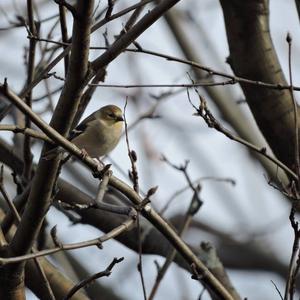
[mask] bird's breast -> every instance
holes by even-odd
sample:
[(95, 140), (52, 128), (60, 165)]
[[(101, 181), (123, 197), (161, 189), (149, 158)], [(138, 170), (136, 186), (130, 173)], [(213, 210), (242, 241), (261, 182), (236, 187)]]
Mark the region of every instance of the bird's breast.
[(80, 149), (85, 149), (88, 154), (92, 157), (97, 158), (103, 156), (107, 154), (114, 149), (117, 144), (118, 143), (122, 133), (122, 122), (119, 122), (111, 126), (106, 126), (102, 123), (97, 120), (93, 121), (99, 124), (92, 124), (86, 128), (85, 133), (78, 136), (73, 141)]

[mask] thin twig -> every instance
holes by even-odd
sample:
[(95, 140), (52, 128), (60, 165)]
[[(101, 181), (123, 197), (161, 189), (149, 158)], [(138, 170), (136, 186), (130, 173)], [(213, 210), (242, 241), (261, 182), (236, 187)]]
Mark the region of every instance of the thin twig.
[[(135, 152), (135, 151), (130, 149), (128, 134), (128, 129), (126, 117), (127, 97), (125, 103), (124, 108), (124, 114), (123, 112), (125, 127), (125, 135), (127, 147), (128, 155), (129, 158), (131, 163), (131, 170), (129, 174), (131, 179), (133, 183), (133, 189), (139, 194), (138, 174), (136, 166), (137, 156)], [(142, 254), (142, 241), (141, 237), (140, 216), (140, 210), (137, 210), (137, 219), (138, 251), (138, 266), (137, 266), (140, 276), (142, 285), (144, 300), (147, 300), (147, 296), (146, 291), (144, 277), (143, 273)]]
[(290, 259), (288, 271), (288, 275), (286, 285), (284, 297), (284, 300), (288, 300), (290, 294), (290, 300), (292, 300), (295, 291), (294, 290), (293, 285), (292, 287), (293, 278), (296, 274), (294, 272), (294, 267), (296, 263), (297, 254), (299, 250), (300, 233), (299, 229), (299, 225), (297, 221), (295, 219), (295, 209), (293, 206), (289, 217), (291, 225), (294, 231), (294, 239), (291, 257)]
[[(202, 204), (202, 200), (200, 204), (198, 200), (199, 198), (199, 194), (198, 196), (199, 190), (197, 193), (197, 191), (193, 193), (193, 196), (191, 200), (190, 205), (185, 215), (184, 220), (182, 225), (178, 231), (178, 233), (180, 236), (186, 231), (190, 224), (194, 215), (197, 213), (200, 208)], [(167, 256), (165, 261), (162, 267), (159, 269), (155, 282), (153, 286), (149, 297), (148, 300), (153, 300), (159, 286), (169, 267), (173, 261), (175, 257), (177, 252), (173, 247)]]
[[(166, 203), (160, 211), (160, 214), (163, 215), (169, 207), (174, 200), (181, 194), (186, 191), (190, 188), (190, 185), (188, 183), (187, 185), (180, 189), (174, 192), (166, 201)], [(203, 182), (201, 181), (209, 180), (217, 182), (223, 182), (228, 183), (234, 186), (236, 185), (236, 181), (234, 179), (230, 178), (220, 178), (212, 176), (204, 176), (206, 177), (201, 177), (193, 181), (192, 182), (193, 185), (197, 184)]]
[[(187, 171), (187, 169), (189, 162), (187, 159), (184, 164), (179, 166), (176, 165), (172, 163), (163, 155), (162, 157), (162, 161), (166, 162), (169, 165), (175, 169), (183, 173), (189, 186), (192, 190), (193, 191), (195, 196), (197, 197), (198, 194), (201, 189), (200, 183), (196, 186), (195, 187)], [(198, 198), (199, 203), (201, 203), (202, 202), (200, 198)]]
[[(59, 4), (59, 12), (60, 24), (62, 40), (63, 42), (67, 42), (68, 40), (68, 35), (66, 19), (66, 15), (65, 8), (63, 5)], [(66, 76), (68, 68), (69, 60), (69, 54), (67, 54), (64, 58), (65, 76)], [(68, 48), (66, 47), (68, 46), (63, 46), (64, 49)]]
[(3, 170), (3, 165), (1, 165), (0, 174), (0, 191), (9, 208), (13, 215), (16, 222), (19, 223), (21, 218), (20, 217), (18, 212), (15, 206), (9, 197), (4, 186), (3, 178), (4, 168)]
[[(160, 101), (156, 101), (152, 107), (143, 113), (140, 114), (135, 121), (133, 121), (128, 127), (127, 125), (127, 130), (128, 132), (138, 125), (142, 120), (149, 119), (156, 119), (160, 118), (160, 116), (156, 114), (155, 113), (155, 112), (157, 108), (160, 103)], [(125, 135), (125, 131), (123, 134)]]
[[(232, 300), (233, 298), (226, 288), (207, 268), (204, 264), (182, 240), (172, 228), (148, 203), (142, 208), (141, 213), (170, 241), (177, 250), (189, 264), (194, 264), (202, 275), (202, 282), (215, 291), (216, 295), (224, 299)], [(92, 171), (97, 170), (99, 165), (91, 158), (87, 156), (85, 157), (82, 156), (82, 151), (52, 128), (37, 115), (14, 93), (9, 89), (6, 81), (2, 86), (0, 83), (0, 94), (4, 95), (10, 101), (18, 107), (23, 113), (28, 114), (33, 122), (57, 144), (67, 150), (73, 155), (77, 157), (89, 167)], [(132, 188), (122, 181), (112, 175), (110, 181), (110, 185), (116, 188), (125, 195), (136, 205), (139, 205), (144, 201)], [(1, 258), (0, 263), (4, 261)], [(20, 260), (24, 260), (24, 256)]]
[(298, 123), (298, 110), (296, 101), (294, 95), (293, 87), (292, 66), (292, 52), (291, 54), (292, 48), (292, 38), (290, 34), (288, 32), (286, 40), (288, 44), (288, 60), (289, 72), (290, 88), (290, 92), (293, 105), (294, 112), (295, 140), (295, 150), (294, 148), (295, 154), (295, 170), (298, 177), (297, 186), (299, 191), (300, 187), (300, 171), (299, 144)]
[(271, 282), (275, 288), (281, 300), (285, 300), (284, 299), (279, 289), (273, 280), (271, 280)]
[[(88, 86), (81, 98), (80, 104), (77, 111), (73, 121), (72, 128), (75, 127), (75, 126), (81, 117), (89, 102), (92, 97), (92, 96), (96, 89), (96, 86)], [(131, 28), (139, 14), (142, 10), (143, 6), (146, 3), (143, 1), (140, 2), (141, 5), (136, 7), (125, 26), (128, 30)], [(97, 84), (100, 82), (104, 82), (106, 74), (106, 68), (104, 67), (99, 69), (96, 73), (96, 74), (92, 80), (92, 84)], [(112, 0), (108, 1), (108, 8), (106, 13), (105, 20), (110, 18), (115, 2), (115, 0)], [(107, 48), (107, 50), (110, 46), (107, 36), (107, 31), (105, 31), (103, 35), (105, 40), (105, 44)], [(117, 36), (116, 36), (115, 40), (119, 39), (122, 34), (122, 30), (121, 33)]]
[(128, 156), (130, 160), (131, 164), (131, 170), (129, 174), (131, 179), (133, 183), (133, 187), (136, 192), (139, 193), (138, 174), (136, 166), (137, 158), (136, 152), (135, 151), (130, 149), (128, 134), (128, 127), (126, 117), (127, 97), (125, 103), (123, 117), (124, 115), (125, 131), (126, 144), (127, 146)]
[[(186, 180), (190, 189), (194, 192), (188, 209), (185, 215), (184, 221), (182, 226), (179, 230), (178, 234), (181, 236), (183, 232), (187, 229), (193, 217), (199, 210), (203, 203), (199, 196), (199, 192), (202, 190), (200, 184), (194, 185), (187, 171), (188, 163), (187, 159), (183, 165), (178, 166), (169, 161), (165, 156), (162, 156), (162, 160), (164, 161), (174, 169), (183, 173)], [(177, 251), (173, 248), (169, 253), (166, 258), (166, 260), (162, 268), (159, 269), (154, 285), (149, 296), (148, 300), (154, 299), (154, 297), (162, 280), (168, 269), (174, 259)]]
[[(30, 84), (22, 93), (20, 96), (22, 98), (29, 92), (42, 80), (48, 76), (47, 74), (51, 71), (52, 68), (56, 66), (56, 64), (68, 54), (71, 49), (71, 48), (70, 44), (67, 48), (54, 59), (45, 67), (43, 69)], [(140, 2), (129, 7), (113, 15), (108, 19), (104, 19), (98, 22), (94, 25), (93, 25), (91, 29), (91, 33), (95, 31), (101, 27), (109, 22), (122, 16), (135, 9), (140, 6), (144, 5), (150, 2), (155, 1), (153, 0), (145, 0), (142, 2)], [(59, 0), (56, 1), (60, 2)]]
[(90, 284), (97, 279), (98, 279), (105, 276), (107, 277), (111, 275), (113, 267), (118, 263), (122, 262), (124, 259), (124, 257), (118, 258), (120, 259), (114, 258), (113, 260), (110, 264), (105, 270), (92, 275), (85, 279), (81, 281), (73, 287), (63, 299), (63, 300), (67, 300), (71, 298), (74, 294), (82, 288)]
[(5, 258), (0, 256), (0, 265), (15, 263), (25, 261), (39, 257), (50, 255), (61, 251), (65, 251), (83, 248), (94, 246), (101, 248), (103, 243), (109, 240), (114, 238), (124, 232), (131, 229), (135, 222), (134, 218), (130, 218), (125, 221), (120, 225), (115, 228), (109, 232), (96, 239), (76, 243), (66, 244), (62, 244), (59, 246), (49, 249), (38, 251), (35, 253), (13, 257)]
[[(99, 185), (98, 191), (97, 194), (95, 201), (97, 203), (102, 203), (103, 201), (104, 196), (106, 192), (107, 187), (109, 180), (112, 175), (112, 171), (108, 169), (106, 169), (101, 181)], [(110, 165), (109, 166), (110, 168)]]
[[(286, 85), (279, 83), (270, 83), (257, 80), (252, 80), (247, 78), (236, 76), (223, 72), (215, 70), (207, 66), (202, 65), (194, 61), (189, 60), (180, 58), (166, 54), (149, 50), (142, 48), (136, 48), (132, 49), (128, 48), (123, 51), (152, 55), (153, 56), (164, 58), (169, 61), (177, 62), (188, 65), (197, 69), (200, 69), (206, 72), (211, 76), (218, 76), (230, 79), (227, 81), (223, 81), (218, 83), (214, 83), (216, 86), (228, 84), (235, 85), (233, 84), (241, 83), (251, 85), (258, 87), (279, 90), (284, 90), (291, 89), (291, 85)], [(42, 42), (50, 42), (57, 45), (64, 46), (69, 45), (69, 43), (64, 43), (57, 41), (34, 37), (30, 37), (38, 40)], [(114, 87), (131, 88), (138, 87), (133, 85), (114, 85)], [(93, 50), (107, 50), (107, 47), (95, 47), (91, 46), (90, 49)], [(294, 91), (300, 91), (300, 86), (292, 86)], [(170, 85), (153, 85), (156, 87), (173, 87)], [(208, 86), (212, 85), (213, 87), (213, 82), (207, 82), (206, 85)], [(143, 87), (151, 87), (149, 84)], [(181, 86), (174, 86), (177, 87), (181, 87), (185, 84), (181, 84)], [(187, 87), (193, 87), (193, 85), (188, 85)], [(206, 83), (201, 83), (204, 85)], [(104, 87), (104, 85), (99, 85)]]
[[(75, 127), (75, 126), (81, 117), (89, 102), (92, 97), (92, 96), (95, 91), (97, 86), (88, 86), (88, 87), (81, 98), (80, 104), (76, 113), (76, 115), (73, 121), (72, 128)], [(125, 28), (130, 29), (131, 27), (134, 23), (140, 12), (142, 11), (143, 5), (139, 6), (137, 6), (137, 7), (132, 14), (129, 19), (125, 26)], [(92, 84), (97, 84), (100, 82), (104, 82), (106, 74), (106, 68), (104, 67), (105, 68), (100, 68), (96, 73), (95, 77), (92, 80)], [(108, 8), (104, 20), (106, 20), (110, 18), (115, 2), (115, 0), (108, 0)], [(107, 49), (110, 47), (109, 41), (107, 37), (107, 29), (103, 34), (103, 35)], [(121, 33), (114, 39), (117, 40), (121, 36), (123, 31), (121, 31)], [(140, 4), (144, 4), (144, 1), (141, 1)]]
[(291, 276), (290, 293), (290, 299), (293, 300), (294, 294), (295, 296), (296, 288), (296, 281), (298, 277), (298, 275), (300, 268), (300, 253), (298, 250), (298, 256), (296, 262), (296, 264), (294, 270), (292, 278)]
[(300, 169), (299, 146), (298, 123), (298, 110), (296, 101), (294, 95), (293, 87), (292, 66), (292, 37), (288, 32), (286, 39), (288, 46), (288, 63), (289, 71), (290, 91), (294, 112), (295, 141), (294, 139), (295, 147), (294, 149), (295, 153), (295, 170), (298, 177), (295, 189), (292, 184), (292, 190), (291, 194), (297, 199), (292, 201), (293, 205), (290, 215), (290, 219), (291, 225), (294, 230), (294, 238), (293, 249), (290, 261), (289, 268), (289, 274), (287, 280), (284, 298), (286, 300), (288, 299), (288, 294), (290, 300), (293, 300), (295, 292), (295, 285), (297, 273), (299, 272), (300, 263), (299, 258), (300, 252), (299, 251), (300, 234), (299, 225), (297, 221), (295, 221), (295, 213), (294, 206), (299, 200), (300, 178)]
[[(4, 186), (3, 177), (3, 165), (1, 166), (0, 175), (0, 191), (2, 195), (10, 209), (10, 210), (14, 216), (15, 219), (17, 224), (19, 224), (21, 220), (21, 218), (14, 204), (9, 197)], [(44, 284), (48, 293), (49, 299), (55, 300), (55, 297), (52, 290), (49, 282), (44, 271), (42, 266), (39, 261), (35, 256), (34, 261), (36, 266), (40, 274)], [(33, 246), (30, 252), (34, 255), (37, 251)]]
[(50, 96), (51, 95), (53, 95), (61, 91), (63, 87), (63, 85), (60, 86), (52, 91), (48, 93), (47, 91), (47, 93), (42, 95), (38, 97), (36, 97), (31, 101), (36, 102), (37, 102), (42, 100)]
[(142, 286), (144, 300), (147, 300), (147, 294), (146, 290), (144, 277), (143, 272), (142, 250), (142, 240), (141, 233), (140, 218), (140, 214), (138, 210), (137, 221), (137, 229), (138, 247), (138, 263), (137, 268), (140, 275), (141, 282)]
[(283, 170), (288, 174), (294, 179), (298, 181), (298, 176), (289, 168), (283, 163), (279, 160), (267, 153), (266, 147), (259, 147), (239, 137), (234, 135), (228, 130), (221, 125), (216, 119), (208, 108), (207, 105), (206, 100), (199, 94), (198, 90), (194, 89), (199, 96), (200, 104), (198, 108), (193, 104), (190, 98), (188, 90), (187, 89), (188, 100), (193, 107), (196, 111), (196, 116), (202, 117), (208, 126), (208, 127), (213, 128), (220, 132), (226, 136), (230, 139), (235, 141), (258, 153), (262, 155), (271, 161)]
[[(31, 175), (32, 162), (31, 145), (31, 141), (30, 136), (25, 135), (24, 139), (23, 148), (23, 155), (24, 161), (23, 174), (24, 180), (29, 180)], [(26, 86), (28, 86), (32, 81), (34, 77), (35, 70), (36, 40), (29, 40), (28, 64)], [(33, 12), (33, 4), (32, 0), (27, 0), (27, 14), (29, 26), (28, 30), (30, 35), (37, 36), (37, 32)], [(26, 103), (30, 108), (32, 105), (32, 92), (27, 93), (25, 99)], [(25, 127), (30, 128), (31, 126), (31, 121), (29, 117), (25, 115)]]
[(46, 136), (43, 132), (40, 132), (30, 128), (22, 127), (15, 125), (8, 125), (2, 124), (4, 125), (0, 125), (0, 131), (10, 131), (14, 133), (21, 133), (28, 136), (39, 139), (45, 141), (49, 143), (53, 143), (53, 141)]
[[(137, 213), (135, 209), (132, 207), (115, 205), (108, 203), (103, 202), (103, 198), (106, 192), (107, 187), (110, 179), (112, 175), (112, 171), (109, 169), (111, 165), (106, 165), (101, 172), (103, 173), (103, 175), (100, 184), (99, 182), (99, 186), (96, 197), (93, 203), (92, 203), (86, 207), (74, 206), (70, 208), (73, 209), (82, 209), (93, 208), (100, 209), (105, 211), (122, 215), (131, 216), (129, 217), (135, 218), (137, 217)], [(63, 204), (64, 208), (68, 208), (64, 205)]]

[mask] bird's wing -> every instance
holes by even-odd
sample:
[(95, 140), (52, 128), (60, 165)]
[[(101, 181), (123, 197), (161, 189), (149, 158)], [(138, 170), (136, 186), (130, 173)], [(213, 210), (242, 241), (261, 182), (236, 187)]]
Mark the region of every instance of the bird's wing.
[[(96, 115), (97, 111), (87, 117), (73, 130), (72, 131), (69, 136), (69, 140), (71, 140), (83, 133), (87, 128), (92, 121), (96, 119)], [(48, 160), (50, 160), (59, 153), (63, 152), (63, 149), (60, 147), (55, 147), (55, 148), (49, 151), (43, 155), (43, 159)]]
[(69, 140), (71, 140), (83, 133), (92, 121), (96, 119), (96, 113), (98, 112), (94, 112), (83, 120), (70, 134)]

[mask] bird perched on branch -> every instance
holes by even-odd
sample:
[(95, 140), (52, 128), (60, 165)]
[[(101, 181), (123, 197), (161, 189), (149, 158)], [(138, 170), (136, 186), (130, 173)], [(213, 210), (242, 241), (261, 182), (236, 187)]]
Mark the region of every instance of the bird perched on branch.
[[(122, 110), (118, 106), (112, 105), (108, 105), (99, 109), (83, 120), (73, 131), (70, 137), (70, 141), (87, 154), (93, 158), (99, 158), (109, 153), (115, 148), (119, 141), (122, 133), (123, 123), (124, 120), (122, 114)], [(44, 157), (46, 159), (50, 159), (59, 152), (63, 152), (64, 150), (59, 148), (55, 148), (47, 153)]]

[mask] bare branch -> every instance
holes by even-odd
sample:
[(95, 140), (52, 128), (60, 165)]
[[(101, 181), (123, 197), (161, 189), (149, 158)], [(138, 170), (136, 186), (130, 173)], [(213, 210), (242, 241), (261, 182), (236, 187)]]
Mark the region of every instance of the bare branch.
[(78, 290), (88, 285), (92, 282), (99, 278), (106, 276), (108, 276), (107, 277), (111, 275), (112, 270), (116, 264), (121, 262), (125, 259), (123, 257), (118, 259), (116, 258), (114, 258), (112, 262), (110, 264), (104, 271), (94, 274), (88, 278), (83, 280), (73, 287), (63, 299), (64, 300), (70, 299)]

